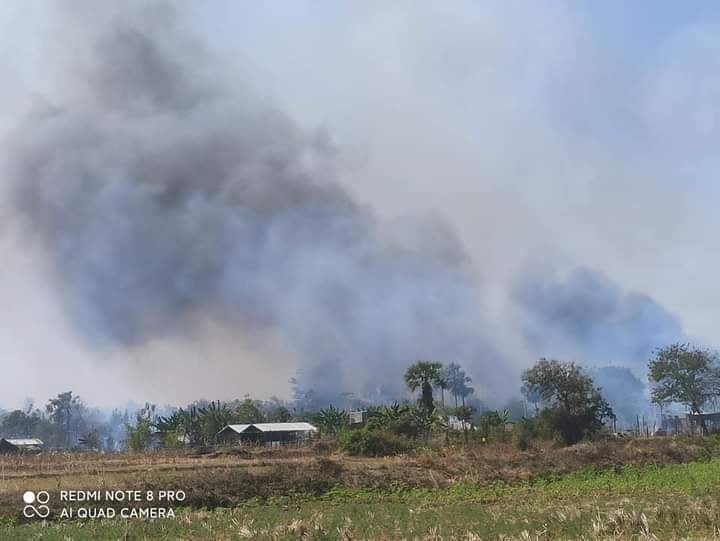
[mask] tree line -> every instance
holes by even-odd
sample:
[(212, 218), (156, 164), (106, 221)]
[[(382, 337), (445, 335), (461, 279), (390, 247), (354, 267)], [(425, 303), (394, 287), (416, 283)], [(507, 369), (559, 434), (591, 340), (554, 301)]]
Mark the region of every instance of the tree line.
[[(375, 438), (376, 445), (408, 446), (436, 435), (448, 442), (453, 438), (483, 442), (493, 439), (511, 439), (524, 448), (535, 438), (553, 439), (568, 444), (593, 436), (615, 419), (615, 413), (588, 371), (576, 363), (543, 358), (522, 373), (521, 395), (535, 408), (520, 415), (509, 410), (490, 410), (483, 408), (472, 386), (472, 380), (459, 364), (425, 360), (411, 364), (404, 373), (404, 383), (417, 400), (381, 405), (362, 404), (368, 421), (359, 429), (351, 425), (347, 411), (333, 406), (297, 410), (292, 403), (279, 400), (261, 401), (249, 399), (226, 401), (200, 401), (181, 408), (160, 408), (149, 403), (131, 414), (114, 409), (108, 418), (98, 410), (88, 408), (78, 396), (69, 391), (51, 398), (42, 410), (32, 405), (0, 415), (0, 436), (39, 437), (52, 447), (99, 449), (199, 446), (215, 445), (217, 433), (226, 425), (266, 422), (308, 421), (317, 425), (324, 435), (354, 441), (354, 445), (366, 445), (362, 438)], [(681, 403), (690, 413), (698, 415), (700, 428), (706, 432), (705, 422), (700, 414), (717, 402), (720, 395), (720, 364), (716, 352), (682, 343), (675, 343), (655, 351), (647, 363), (651, 402), (662, 409)], [(506, 427), (513, 420), (509, 434)]]
[[(616, 415), (600, 387), (596, 385), (589, 371), (576, 363), (551, 359), (541, 358), (535, 365), (523, 372), (521, 392), (527, 401), (535, 405), (535, 411), (513, 421), (509, 436), (519, 448), (526, 448), (533, 439), (551, 439), (568, 445), (594, 436), (605, 428), (615, 427)], [(391, 423), (380, 421), (386, 417), (399, 416), (398, 407), (381, 409), (378, 415), (371, 417), (364, 435), (369, 440), (381, 438), (382, 431), (388, 431), (395, 436), (415, 436), (419, 433), (429, 436), (433, 429), (448, 436), (452, 417), (457, 421), (453, 428), (459, 424), (467, 442), (469, 433), (483, 442), (493, 435), (503, 440), (508, 438), (507, 426), (509, 418), (508, 410), (476, 412), (473, 406), (466, 405), (465, 398), (473, 394), (474, 389), (468, 385), (472, 381), (455, 362), (445, 367), (438, 361), (420, 361), (407, 368), (404, 377), (407, 388), (418, 395), (413, 417), (424, 420), (425, 430), (410, 432)], [(717, 408), (720, 395), (720, 362), (717, 352), (685, 343), (675, 343), (654, 351), (648, 362), (648, 378), (651, 402), (662, 410), (674, 404), (683, 405), (696, 421), (703, 433), (707, 432), (706, 420), (701, 414), (707, 406)], [(447, 389), (454, 398), (454, 407), (447, 407), (444, 394)], [(352, 439), (355, 445), (362, 441), (357, 433)], [(404, 410), (407, 415), (414, 410), (406, 405)]]

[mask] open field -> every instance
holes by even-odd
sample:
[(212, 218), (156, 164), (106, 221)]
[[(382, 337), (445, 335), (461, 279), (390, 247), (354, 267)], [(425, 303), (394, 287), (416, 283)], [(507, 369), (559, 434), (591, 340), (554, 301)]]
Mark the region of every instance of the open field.
[[(720, 539), (720, 447), (713, 439), (639, 441), (586, 443), (562, 450), (545, 446), (522, 452), (505, 445), (425, 451), (412, 456), (370, 459), (345, 457), (330, 450), (301, 449), (194, 455), (185, 452), (106, 455), (44, 455), (33, 457), (5, 457), (0, 465), (0, 539), (490, 539), (507, 538), (530, 539)], [(20, 514), (22, 491), (46, 489), (55, 498), (60, 489), (183, 489), (188, 495), (174, 520), (107, 520), (65, 521), (53, 516), (47, 524), (23, 520)]]

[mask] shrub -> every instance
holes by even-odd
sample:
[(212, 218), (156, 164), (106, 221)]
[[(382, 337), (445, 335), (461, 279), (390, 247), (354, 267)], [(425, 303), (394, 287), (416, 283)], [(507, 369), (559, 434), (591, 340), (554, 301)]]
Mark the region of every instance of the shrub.
[(524, 418), (514, 424), (512, 431), (512, 443), (514, 447), (522, 451), (527, 450), (533, 440), (536, 436), (536, 429), (535, 424), (532, 419)]
[(547, 439), (553, 439), (563, 445), (572, 445), (586, 438), (590, 438), (599, 431), (595, 425), (596, 421), (593, 413), (585, 414), (570, 414), (559, 408), (547, 408), (542, 410), (537, 418), (539, 435)]
[(166, 448), (181, 448), (185, 446), (185, 442), (184, 438), (179, 435), (177, 431), (171, 431), (162, 433), (162, 446)]
[(340, 463), (330, 459), (326, 457), (318, 457), (316, 461), (319, 471), (322, 475), (330, 477), (337, 477), (343, 472), (343, 467)]
[(328, 455), (332, 453), (335, 449), (336, 445), (334, 441), (331, 442), (326, 440), (319, 440), (312, 443), (312, 448), (313, 452), (319, 455)]
[(368, 419), (367, 429), (389, 432), (409, 438), (416, 438), (423, 434), (426, 430), (421, 421), (420, 409), (416, 406), (395, 403), (394, 405), (381, 407)]
[(370, 456), (372, 457), (394, 455), (403, 453), (413, 449), (413, 445), (411, 441), (404, 437), (380, 430), (371, 430), (365, 428), (357, 430), (342, 432), (339, 441), (342, 450), (352, 456)]
[(507, 434), (506, 427), (508, 412), (506, 411), (501, 412), (497, 411), (486, 411), (481, 414), (478, 419), (478, 435), (482, 441), (498, 441), (503, 442), (507, 441)]

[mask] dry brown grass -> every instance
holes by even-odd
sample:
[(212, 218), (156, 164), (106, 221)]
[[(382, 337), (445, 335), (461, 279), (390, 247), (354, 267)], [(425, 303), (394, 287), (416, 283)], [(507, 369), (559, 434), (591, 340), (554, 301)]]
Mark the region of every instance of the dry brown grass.
[(438, 487), (464, 480), (481, 482), (526, 480), (538, 476), (559, 475), (591, 465), (601, 468), (611, 468), (626, 464), (661, 464), (683, 462), (707, 458), (720, 454), (720, 449), (714, 440), (691, 440), (658, 439), (583, 443), (567, 448), (556, 448), (548, 443), (521, 452), (508, 444), (497, 444), (424, 450), (410, 455), (379, 458), (347, 457), (325, 446), (321, 449), (310, 447), (274, 449), (216, 449), (203, 453), (185, 450), (167, 450), (142, 453), (45, 453), (33, 456), (0, 455), (0, 513), (8, 502), (17, 502), (20, 494), (26, 490), (154, 488), (159, 489), (181, 489), (188, 492), (188, 503), (196, 507), (230, 506), (251, 498), (262, 498), (294, 492), (321, 493), (336, 485), (372, 487), (387, 487), (396, 485)]

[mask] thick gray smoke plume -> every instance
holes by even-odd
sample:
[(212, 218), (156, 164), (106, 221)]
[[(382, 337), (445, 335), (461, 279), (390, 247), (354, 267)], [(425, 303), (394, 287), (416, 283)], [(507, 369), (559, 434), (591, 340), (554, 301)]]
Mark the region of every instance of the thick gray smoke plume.
[(434, 228), (420, 243), (405, 244), (384, 233), (382, 224), (333, 182), (333, 148), (323, 136), (304, 134), (284, 115), (242, 89), (226, 84), (207, 56), (178, 33), (171, 15), (153, 25), (130, 16), (116, 20), (87, 48), (93, 53), (84, 75), (67, 84), (48, 110), (35, 113), (14, 135), (5, 174), (14, 181), (14, 201), (46, 251), (65, 307), (80, 335), (95, 347), (136, 345), (188, 331), (198, 317), (210, 317), (245, 334), (260, 337), (271, 334), (297, 356), (304, 384), (327, 396), (345, 390), (379, 394), (378, 381), (401, 386), (401, 372), (411, 362), (424, 358), (458, 361), (475, 372), (492, 365), (484, 384), (507, 377), (507, 369), (483, 338), (484, 321), (477, 288), (466, 272), (464, 254), (451, 234)]
[(628, 428), (635, 427), (638, 417), (647, 416), (648, 420), (653, 415), (653, 407), (648, 399), (646, 386), (629, 368), (617, 366), (605, 366), (590, 370), (591, 375), (596, 385), (600, 387), (603, 395), (609, 402), (617, 418), (618, 427)]
[(565, 279), (541, 274), (527, 274), (513, 289), (513, 298), (521, 309), (521, 323), (530, 348), (540, 355), (561, 356), (590, 363), (619, 363), (644, 372), (648, 360), (653, 350), (683, 338), (682, 328), (677, 318), (650, 297), (639, 293), (622, 291), (619, 287), (601, 274), (586, 268), (579, 268), (570, 273)]

